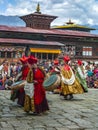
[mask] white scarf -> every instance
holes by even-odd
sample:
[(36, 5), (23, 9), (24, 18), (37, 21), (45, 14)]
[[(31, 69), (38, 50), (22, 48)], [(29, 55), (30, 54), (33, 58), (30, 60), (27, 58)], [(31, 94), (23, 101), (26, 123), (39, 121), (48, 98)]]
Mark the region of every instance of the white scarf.
[(77, 70), (79, 74), (82, 79), (85, 79), (85, 73), (84, 75), (80, 67), (78, 66)]
[(72, 75), (70, 79), (66, 79), (61, 73), (62, 82), (63, 80), (64, 84), (72, 85), (75, 81), (75, 76), (71, 68), (70, 69), (72, 73)]
[(3, 65), (0, 65), (0, 70), (4, 69), (3, 68)]

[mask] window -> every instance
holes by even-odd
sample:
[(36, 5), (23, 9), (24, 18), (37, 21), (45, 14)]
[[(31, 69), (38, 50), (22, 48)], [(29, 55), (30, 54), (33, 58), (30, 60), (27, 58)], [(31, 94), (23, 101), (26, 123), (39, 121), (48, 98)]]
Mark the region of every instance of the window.
[(11, 52), (7, 52), (7, 58), (11, 58)]
[(48, 59), (52, 59), (52, 54), (50, 52), (48, 55)]
[(17, 58), (17, 52), (13, 51), (12, 57), (15, 58)]
[(82, 55), (85, 56), (92, 56), (92, 47), (90, 47), (84, 46), (83, 49)]
[(75, 54), (75, 46), (70, 45), (66, 45), (64, 49), (65, 53), (71, 56), (74, 56)]
[(37, 58), (40, 59), (41, 59), (41, 53), (37, 53)]
[(1, 58), (5, 58), (5, 52), (1, 52)]

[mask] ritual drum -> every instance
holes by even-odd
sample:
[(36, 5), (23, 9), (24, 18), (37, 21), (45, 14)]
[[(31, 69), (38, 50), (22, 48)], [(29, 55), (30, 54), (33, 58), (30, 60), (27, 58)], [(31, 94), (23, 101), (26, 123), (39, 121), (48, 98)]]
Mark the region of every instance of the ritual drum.
[(54, 75), (50, 75), (43, 83), (43, 87), (44, 85), (45, 90), (49, 91), (53, 91), (55, 89), (60, 85), (60, 80), (61, 82), (60, 76), (56, 74), (52, 74)]
[(12, 84), (10, 88), (12, 89), (10, 90), (17, 90), (24, 87), (24, 86), (26, 82), (25, 80), (21, 80), (21, 81), (16, 82)]

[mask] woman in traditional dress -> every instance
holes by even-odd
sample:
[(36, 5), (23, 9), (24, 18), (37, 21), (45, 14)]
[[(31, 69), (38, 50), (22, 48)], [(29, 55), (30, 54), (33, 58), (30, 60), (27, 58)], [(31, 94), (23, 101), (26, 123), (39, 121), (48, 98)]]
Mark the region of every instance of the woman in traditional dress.
[(61, 71), (61, 95), (63, 95), (65, 99), (69, 100), (73, 98), (73, 94), (80, 94), (84, 93), (84, 91), (81, 85), (78, 80), (75, 76), (73, 71), (69, 65), (68, 64), (69, 60), (70, 62), (70, 58), (67, 56), (65, 56), (64, 59), (64, 66), (62, 66)]
[(0, 90), (5, 90), (4, 83), (3, 82), (3, 78), (1, 74), (0, 75)]
[(93, 78), (94, 80), (94, 88), (98, 88), (98, 65), (95, 65), (94, 68), (93, 72), (94, 72)]
[(31, 97), (26, 94), (25, 98), (24, 111), (28, 112), (32, 111), (37, 114), (43, 113), (44, 112), (48, 110), (49, 110), (48, 102), (47, 102), (45, 90), (43, 86), (43, 82), (45, 77), (45, 74), (43, 70), (37, 66), (37, 58), (33, 57), (34, 56), (29, 56), (28, 61), (30, 67), (30, 71), (32, 68), (32, 75), (34, 86), (32, 84), (32, 87), (34, 87), (34, 92), (32, 91), (34, 94), (31, 96), (33, 97)]
[(94, 77), (94, 73), (88, 64), (86, 67), (87, 73), (86, 71), (87, 75), (86, 79), (87, 83), (87, 86), (90, 88), (94, 87), (94, 79), (93, 75)]

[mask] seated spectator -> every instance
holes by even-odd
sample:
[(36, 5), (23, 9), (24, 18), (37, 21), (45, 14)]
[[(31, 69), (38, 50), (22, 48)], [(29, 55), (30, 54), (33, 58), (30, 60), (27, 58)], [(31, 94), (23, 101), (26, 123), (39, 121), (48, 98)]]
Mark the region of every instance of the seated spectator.
[(3, 85), (3, 78), (1, 74), (0, 77), (0, 90), (4, 90), (5, 89)]
[(8, 76), (7, 77), (5, 83), (5, 89), (9, 89), (9, 85), (10, 87), (13, 83), (13, 78)]

